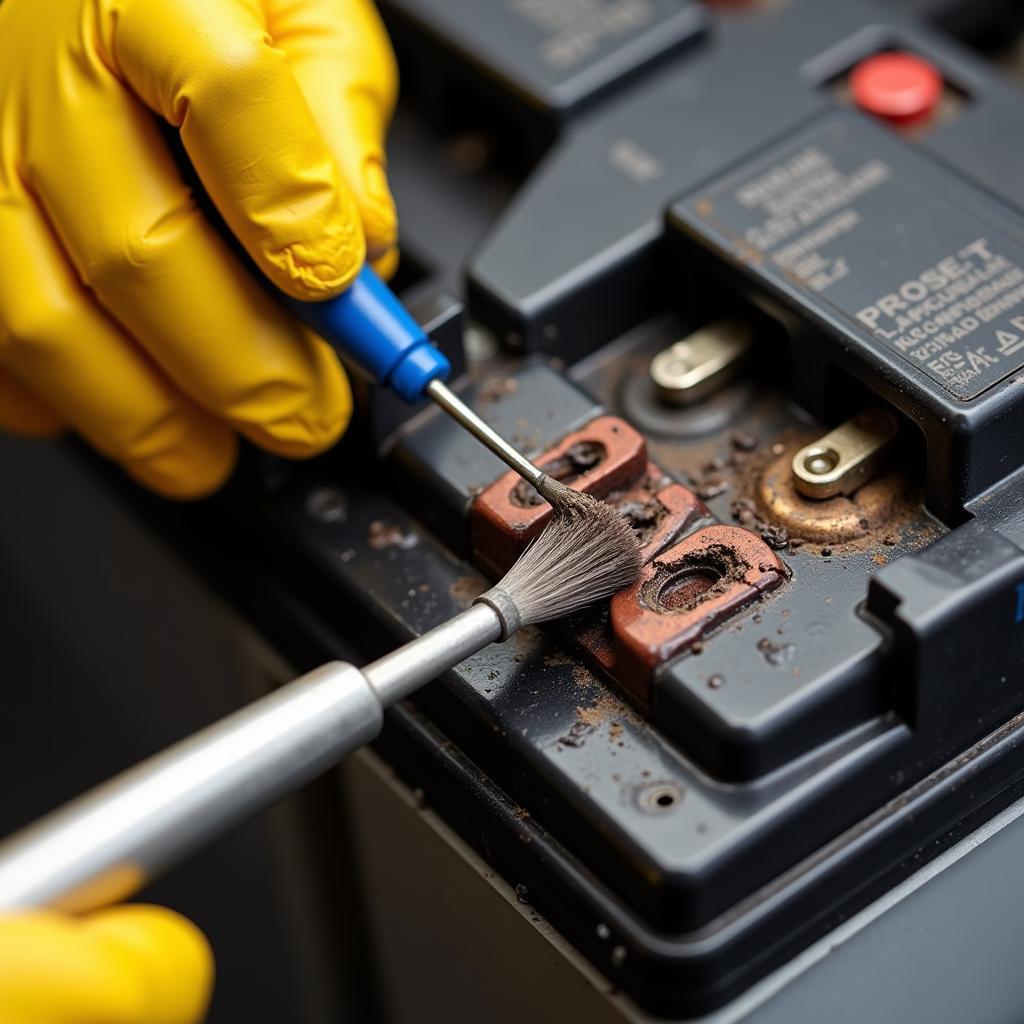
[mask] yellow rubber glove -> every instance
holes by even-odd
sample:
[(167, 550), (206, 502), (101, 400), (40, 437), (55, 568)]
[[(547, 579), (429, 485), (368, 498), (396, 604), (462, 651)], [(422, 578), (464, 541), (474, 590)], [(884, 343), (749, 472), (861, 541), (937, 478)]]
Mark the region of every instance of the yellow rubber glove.
[(213, 978), (213, 959), (204, 937), (192, 924), (173, 912), (159, 907), (132, 905), (106, 910), (78, 919), (51, 912), (35, 912), (0, 918), (0, 1020), (5, 1024), (197, 1024), (205, 1015)]
[(177, 127), (192, 163), (230, 228), (270, 279), (294, 297), (316, 300), (336, 295), (350, 283), (367, 256), (386, 267), (395, 250), (397, 223), (386, 180), (382, 141), (397, 89), (393, 57), (374, 6), (363, 0), (3, 0), (0, 17), (0, 428), (41, 436), (70, 426), (146, 484), (171, 496), (197, 496), (216, 488), (231, 471), (236, 431), (275, 454), (306, 457), (335, 443), (352, 412), (348, 385), (331, 350), (278, 308), (202, 216), (161, 138), (157, 116)]

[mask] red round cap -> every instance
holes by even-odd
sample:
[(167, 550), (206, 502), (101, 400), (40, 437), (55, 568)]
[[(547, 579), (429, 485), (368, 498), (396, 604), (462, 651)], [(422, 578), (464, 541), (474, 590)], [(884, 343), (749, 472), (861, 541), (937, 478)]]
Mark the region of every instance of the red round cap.
[(854, 100), (859, 107), (872, 114), (898, 124), (910, 124), (927, 118), (934, 110), (943, 92), (943, 79), (937, 67), (912, 53), (879, 53), (863, 61), (854, 68), (850, 76), (850, 88)]

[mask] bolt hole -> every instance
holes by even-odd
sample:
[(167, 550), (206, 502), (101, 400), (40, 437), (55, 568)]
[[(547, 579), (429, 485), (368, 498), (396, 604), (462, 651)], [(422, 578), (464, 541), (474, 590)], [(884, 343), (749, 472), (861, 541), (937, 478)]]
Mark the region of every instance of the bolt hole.
[(804, 456), (803, 467), (808, 474), (816, 476), (824, 475), (834, 470), (840, 461), (840, 454), (831, 448), (813, 449)]
[(728, 587), (732, 581), (740, 580), (748, 567), (727, 545), (713, 544), (704, 549), (687, 555), (673, 563), (656, 563), (657, 570), (653, 578), (643, 585), (640, 595), (643, 606), (660, 614), (692, 610)]
[(640, 792), (639, 803), (642, 809), (655, 813), (665, 812), (678, 804), (682, 800), (683, 794), (680, 788), (671, 783), (657, 783), (646, 787)]
[(672, 576), (660, 590), (657, 600), (659, 605), (667, 611), (693, 607), (707, 591), (713, 588), (721, 577), (709, 569), (699, 568), (685, 571)]

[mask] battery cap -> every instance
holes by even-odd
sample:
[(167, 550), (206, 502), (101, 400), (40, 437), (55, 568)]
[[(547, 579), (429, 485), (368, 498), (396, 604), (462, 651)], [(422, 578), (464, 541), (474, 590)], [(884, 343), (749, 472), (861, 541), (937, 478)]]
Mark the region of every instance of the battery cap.
[(896, 124), (909, 125), (926, 119), (934, 110), (943, 92), (943, 78), (938, 69), (930, 62), (914, 54), (903, 52), (888, 52), (875, 55), (859, 63), (852, 71), (849, 82), (852, 96), (856, 104), (867, 112)]

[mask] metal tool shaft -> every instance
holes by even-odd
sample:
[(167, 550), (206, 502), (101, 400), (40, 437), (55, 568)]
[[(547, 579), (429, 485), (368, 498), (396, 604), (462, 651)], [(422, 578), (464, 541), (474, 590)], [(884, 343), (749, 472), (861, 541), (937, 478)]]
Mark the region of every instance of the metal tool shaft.
[(481, 649), (501, 638), (504, 624), (491, 605), (479, 603), (367, 666), (361, 671), (385, 708), (407, 697), (422, 685)]
[(425, 390), (432, 400), (470, 432), (520, 476), (539, 489), (546, 475), (500, 435), (454, 394), (442, 381), (435, 379), (428, 384)]
[(381, 729), (384, 709), (503, 635), (501, 617), (487, 604), (476, 605), (361, 670), (340, 662), (326, 664), (119, 775), (0, 844), (0, 911), (40, 905), (80, 912), (126, 898), (197, 847), (326, 771), (346, 754), (374, 738)]

